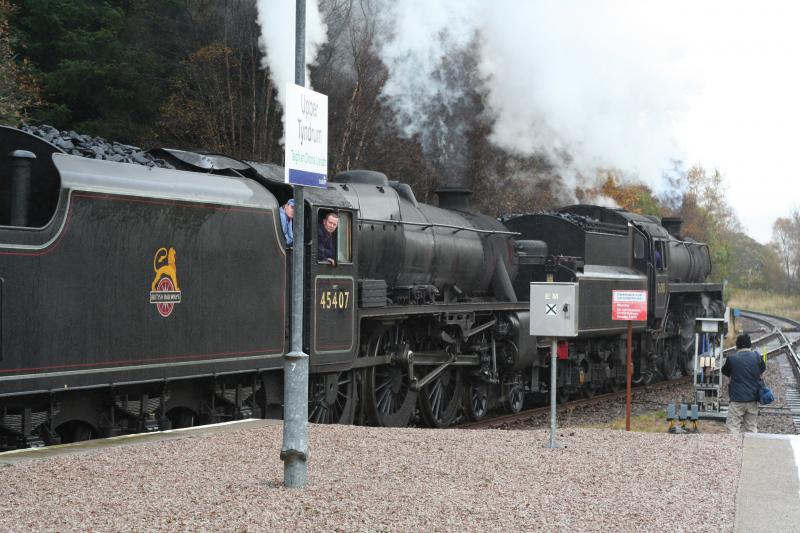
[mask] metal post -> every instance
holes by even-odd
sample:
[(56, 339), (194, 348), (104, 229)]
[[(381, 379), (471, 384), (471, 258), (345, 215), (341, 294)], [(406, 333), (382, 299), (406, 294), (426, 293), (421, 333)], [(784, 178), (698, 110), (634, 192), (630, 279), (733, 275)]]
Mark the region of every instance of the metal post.
[(556, 411), (557, 371), (557, 338), (553, 336), (551, 347), (551, 376), (550, 397), (551, 411), (549, 448), (557, 448), (558, 446), (556, 442)]
[[(284, 486), (291, 488), (303, 488), (307, 482), (308, 436), (308, 384), (309, 364), (308, 355), (303, 352), (303, 312), (304, 222), (304, 201), (303, 188), (295, 184), (295, 214), (293, 226), (292, 293), (292, 308), (291, 351), (284, 357), (284, 409), (283, 444), (280, 456), (284, 463)], [(296, 0), (295, 84), (305, 86), (305, 0)]]
[(627, 377), (626, 382), (626, 431), (630, 431), (631, 403), (631, 398), (632, 376), (633, 371), (632, 364), (632, 321), (628, 320), (627, 323), (627, 362), (626, 373)]
[(694, 400), (698, 401), (699, 396), (698, 391), (698, 386), (700, 383), (698, 379), (699, 374), (700, 370), (699, 364), (700, 344), (700, 334), (695, 332), (695, 339), (693, 369), (693, 380)]

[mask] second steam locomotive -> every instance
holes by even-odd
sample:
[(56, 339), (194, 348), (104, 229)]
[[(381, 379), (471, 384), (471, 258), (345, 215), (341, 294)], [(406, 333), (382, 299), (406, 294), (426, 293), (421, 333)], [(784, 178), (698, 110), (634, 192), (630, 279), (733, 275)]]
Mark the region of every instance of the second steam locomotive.
[[(289, 275), (292, 251), (285, 243), (278, 214), (279, 206), (294, 195), (280, 168), (216, 155), (163, 149), (150, 151), (173, 169), (72, 156), (54, 144), (16, 128), (0, 127), (0, 428), (0, 446), (5, 449), (250, 417), (281, 416), (282, 370), (290, 328)], [(476, 421), (496, 406), (518, 412), (525, 401), (556, 387), (560, 399), (619, 386), (625, 382), (623, 326), (610, 320), (612, 289), (648, 290), (648, 321), (635, 326), (635, 379), (669, 378), (688, 368), (696, 316), (722, 316), (722, 285), (705, 282), (711, 270), (708, 246), (679, 238), (679, 222), (596, 206), (576, 205), (552, 213), (512, 216), (501, 221), (470, 211), (465, 189), (440, 189), (438, 207), (418, 202), (409, 186), (375, 171), (348, 171), (333, 177), (327, 189), (306, 190), (304, 349), (310, 356), (309, 421), (402, 426), (417, 422), (444, 428), (462, 416)], [(529, 283), (535, 281), (575, 281), (580, 295), (579, 336), (558, 346), (558, 383), (550, 383), (548, 340), (529, 335)], [(317, 225), (332, 211), (340, 217), (334, 240), (335, 265), (317, 261)]]

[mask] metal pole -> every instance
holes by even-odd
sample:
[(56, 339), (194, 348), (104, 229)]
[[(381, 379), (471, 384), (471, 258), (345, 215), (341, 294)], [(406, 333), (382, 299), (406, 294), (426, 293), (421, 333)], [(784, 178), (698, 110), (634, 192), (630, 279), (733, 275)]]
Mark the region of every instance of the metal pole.
[(550, 427), (550, 438), (548, 448), (557, 448), (558, 446), (556, 442), (556, 411), (557, 369), (557, 338), (553, 336), (551, 347), (551, 371), (550, 402), (551, 406)]
[[(303, 188), (295, 184), (295, 214), (293, 226), (292, 275), (292, 309), (291, 351), (284, 356), (284, 411), (283, 444), (280, 456), (284, 463), (284, 486), (291, 488), (303, 488), (307, 482), (308, 439), (308, 384), (309, 364), (308, 355), (303, 352), (303, 310), (304, 222), (304, 201)], [(296, 0), (295, 84), (305, 86), (305, 0)]]
[(628, 320), (627, 323), (627, 366), (626, 373), (627, 377), (626, 382), (626, 431), (630, 431), (631, 403), (631, 398), (632, 376), (633, 371), (632, 364), (632, 321)]

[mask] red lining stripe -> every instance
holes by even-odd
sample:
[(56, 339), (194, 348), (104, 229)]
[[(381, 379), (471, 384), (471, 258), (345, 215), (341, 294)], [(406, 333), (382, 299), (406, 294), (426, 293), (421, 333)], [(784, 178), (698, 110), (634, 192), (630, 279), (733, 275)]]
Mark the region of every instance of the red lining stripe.
[(48, 370), (74, 368), (88, 368), (103, 365), (120, 365), (151, 362), (152, 361), (176, 361), (192, 359), (202, 360), (214, 357), (227, 356), (262, 354), (266, 355), (278, 353), (282, 353), (282, 349), (270, 349), (268, 350), (258, 350), (238, 352), (223, 352), (199, 355), (167, 356), (142, 359), (132, 359), (126, 360), (89, 363), (72, 364), (10, 369), (0, 369), (0, 373), (25, 372), (44, 370)]

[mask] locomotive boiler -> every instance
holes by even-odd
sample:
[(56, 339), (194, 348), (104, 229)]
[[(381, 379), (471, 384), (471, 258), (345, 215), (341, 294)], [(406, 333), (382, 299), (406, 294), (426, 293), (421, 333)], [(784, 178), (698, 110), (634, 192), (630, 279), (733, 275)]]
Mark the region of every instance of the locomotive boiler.
[[(93, 148), (76, 154), (72, 140), (0, 126), (0, 376), (0, 447), (13, 448), (250, 417), (280, 416), (282, 408), (282, 369), (290, 325), (287, 271), (293, 254), (282, 235), (277, 207), (293, 196), (280, 167), (205, 153), (160, 148), (130, 157)], [(678, 238), (654, 218), (593, 206), (572, 206), (551, 214), (521, 215), (499, 221), (470, 210), (465, 189), (442, 189), (438, 207), (418, 202), (408, 185), (373, 171), (348, 171), (332, 178), (326, 189), (306, 189), (305, 258), (304, 350), (310, 355), (309, 414), (311, 421), (403, 426), (417, 422), (444, 428), (462, 416), (476, 420), (496, 406), (514, 411), (556, 386), (560, 399), (618, 386), (623, 382), (621, 329), (609, 319), (611, 288), (646, 288), (651, 296), (649, 321), (637, 327), (635, 357), (637, 380), (674, 376), (687, 363), (694, 317), (721, 314), (721, 286), (704, 282), (710, 270), (707, 246)], [(577, 281), (581, 295), (581, 336), (559, 346), (559, 382), (549, 383), (547, 342), (529, 334), (528, 286), (530, 281)], [(317, 261), (317, 226), (330, 211), (340, 215), (335, 238), (336, 265)]]

